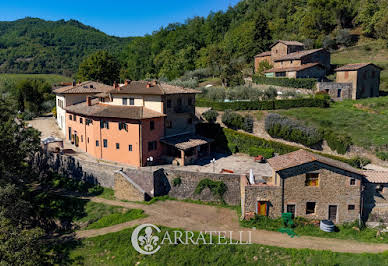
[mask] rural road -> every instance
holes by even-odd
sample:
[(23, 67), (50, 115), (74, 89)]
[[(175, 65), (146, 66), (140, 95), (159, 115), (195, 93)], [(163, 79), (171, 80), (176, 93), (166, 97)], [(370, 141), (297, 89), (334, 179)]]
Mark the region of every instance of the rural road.
[[(150, 205), (146, 205), (137, 203), (124, 202), (113, 200), (109, 200), (97, 197), (86, 198), (94, 202), (103, 203), (108, 205), (119, 206), (129, 208), (143, 209), (145, 213), (148, 217), (112, 226), (94, 230), (78, 231), (76, 234), (77, 238), (85, 238), (97, 236), (118, 231), (141, 224), (148, 223), (173, 228), (177, 228), (194, 231), (233, 231), (236, 238), (232, 238), (239, 240), (239, 232), (242, 231), (246, 232), (251, 230), (252, 243), (289, 248), (306, 248), (318, 250), (328, 250), (336, 252), (363, 253), (378, 253), (388, 251), (388, 244), (380, 244), (359, 242), (350, 240), (346, 240), (303, 236), (291, 238), (288, 235), (277, 232), (253, 229), (241, 227), (235, 211), (231, 209), (176, 201), (160, 201)], [(242, 241), (248, 241), (248, 234), (244, 232)]]

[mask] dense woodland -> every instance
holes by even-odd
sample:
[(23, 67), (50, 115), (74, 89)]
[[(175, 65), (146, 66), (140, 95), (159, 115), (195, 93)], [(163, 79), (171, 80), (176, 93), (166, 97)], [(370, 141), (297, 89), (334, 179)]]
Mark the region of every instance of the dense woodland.
[(252, 69), (253, 56), (267, 49), (275, 39), (289, 39), (303, 41), (308, 48), (317, 47), (324, 47), (332, 49), (351, 45), (360, 35), (370, 38), (388, 40), (388, 0), (292, 0), (288, 1), (276, 0), (244, 0), (226, 11), (212, 12), (206, 17), (196, 17), (188, 19), (185, 23), (173, 23), (143, 37), (119, 38), (109, 36), (95, 29), (72, 20), (51, 22), (38, 19), (28, 18), (12, 22), (0, 22), (0, 72), (56, 73), (73, 75), (82, 59), (96, 50), (107, 49), (121, 62), (121, 78), (140, 79), (144, 78), (163, 77), (171, 80), (181, 76), (184, 72), (200, 68), (212, 69), (212, 75), (227, 76), (233, 80), (233, 75), (243, 69)]

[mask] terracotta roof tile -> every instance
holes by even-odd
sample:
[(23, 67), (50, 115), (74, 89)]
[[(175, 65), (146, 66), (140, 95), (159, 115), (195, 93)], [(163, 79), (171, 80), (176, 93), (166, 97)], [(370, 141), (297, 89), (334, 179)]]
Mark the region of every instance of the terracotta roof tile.
[(94, 93), (106, 92), (113, 89), (113, 86), (110, 86), (102, 83), (91, 81), (86, 81), (79, 84), (62, 87), (54, 90), (53, 92), (59, 94), (75, 94)]
[(129, 119), (133, 119), (137, 120), (150, 118), (161, 117), (165, 116), (164, 114), (154, 111), (142, 106), (117, 106), (108, 104), (100, 103), (97, 99), (93, 99), (89, 107), (86, 102), (81, 103), (69, 106), (65, 108), (67, 112), (74, 113), (87, 116), (95, 117), (118, 118)]
[(362, 68), (366, 66), (371, 65), (375, 66), (377, 68), (381, 69), (381, 68), (371, 63), (357, 63), (355, 64), (348, 64), (343, 66), (336, 69), (334, 70), (337, 71), (350, 71), (354, 70), (354, 71)]
[[(190, 89), (171, 85), (164, 83), (160, 83), (162, 84), (157, 83), (152, 85), (152, 82), (142, 81), (132, 81), (127, 85), (125, 85), (119, 88), (114, 89), (110, 91), (113, 94), (129, 94), (152, 95), (156, 95), (177, 94), (202, 93), (198, 90)], [(148, 86), (147, 88), (147, 84), (151, 84)]]
[(364, 171), (364, 174), (367, 180), (372, 183), (388, 183), (388, 172), (380, 171)]
[(254, 57), (258, 57), (271, 56), (271, 51), (267, 51), (263, 52), (259, 54), (258, 54)]
[(309, 64), (304, 64), (300, 66), (289, 67), (279, 68), (274, 68), (264, 71), (264, 73), (282, 72), (299, 71), (313, 67), (318, 66), (322, 67), (323, 69), (323, 66), (318, 63), (307, 63)]
[(273, 44), (270, 46), (272, 47), (278, 43), (280, 43), (278, 42), (282, 43), (286, 45), (297, 46), (304, 46), (304, 44), (300, 42), (296, 41), (289, 41), (283, 40), (279, 40), (277, 41)]
[(310, 163), (316, 161), (341, 169), (358, 174), (362, 174), (362, 171), (351, 166), (345, 163), (332, 159), (316, 154), (309, 152), (302, 149), (300, 150), (268, 159), (268, 162), (275, 171), (279, 171), (298, 166), (303, 164)]
[(306, 50), (305, 50), (292, 53), (286, 55), (278, 58), (274, 59), (275, 62), (278, 61), (297, 60), (302, 58), (305, 56), (321, 51), (326, 51), (325, 49), (321, 48), (318, 49)]

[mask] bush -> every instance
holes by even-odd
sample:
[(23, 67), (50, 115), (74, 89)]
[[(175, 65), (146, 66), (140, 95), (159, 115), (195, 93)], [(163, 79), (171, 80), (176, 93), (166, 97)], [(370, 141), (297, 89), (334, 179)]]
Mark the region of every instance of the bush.
[(356, 157), (355, 157), (349, 160), (348, 162), (351, 166), (362, 169), (365, 166), (371, 163), (371, 161), (367, 158), (358, 156)]
[(324, 135), (325, 140), (327, 141), (328, 145), (333, 151), (337, 151), (337, 153), (341, 154), (345, 154), (349, 149), (352, 143), (351, 137), (345, 134), (341, 134), (335, 133), (331, 131), (326, 131)]
[(253, 132), (253, 126), (254, 122), (252, 117), (248, 115), (244, 118), (244, 122), (242, 128), (245, 131), (251, 133)]
[(214, 181), (210, 179), (206, 178), (207, 179), (203, 179), (200, 181), (195, 189), (194, 193), (196, 194), (200, 194), (205, 188), (209, 188), (212, 193), (214, 196), (218, 196), (221, 201), (225, 201), (223, 200), (223, 196), (227, 190), (228, 189), (225, 183), (221, 181)]
[(211, 110), (209, 110), (207, 111), (202, 114), (206, 120), (210, 123), (212, 123), (216, 122), (218, 115), (219, 115), (217, 111)]
[(278, 94), (277, 90), (275, 88), (271, 87), (270, 87), (264, 91), (263, 99), (266, 100), (275, 100)]
[(183, 80), (177, 79), (166, 83), (171, 85), (181, 87), (190, 88), (194, 89), (198, 87), (198, 81), (197, 79), (193, 79)]
[(229, 128), (235, 129), (236, 130), (241, 129), (247, 132), (252, 133), (253, 131), (253, 117), (249, 116), (244, 117), (237, 113), (233, 112), (230, 110), (226, 110), (223, 115), (222, 118), (222, 123), (223, 123)]
[(310, 89), (314, 89), (316, 84), (317, 80), (312, 78), (272, 78), (265, 77), (258, 75), (254, 75), (252, 79), (254, 83), (261, 84), (272, 85), (285, 87), (300, 88)]
[(210, 68), (201, 68), (194, 70), (185, 72), (185, 73), (181, 78), (181, 80), (185, 81), (187, 80), (194, 79), (198, 79), (198, 80), (206, 78), (212, 76), (213, 73), (212, 72)]
[(174, 187), (179, 186), (181, 185), (182, 181), (180, 177), (176, 177), (178, 178), (174, 178), (173, 181), (173, 185)]
[(347, 47), (352, 45), (352, 38), (349, 30), (347, 29), (342, 29), (338, 31), (336, 35), (336, 43), (339, 45), (345, 46)]
[(215, 110), (219, 111), (232, 110), (236, 111), (241, 110), (269, 110), (286, 109), (304, 107), (314, 107), (325, 108), (329, 106), (329, 102), (327, 100), (316, 98), (287, 99), (278, 100), (260, 101), (246, 101), (226, 102), (210, 101), (199, 97), (196, 101), (196, 107), (210, 107)]
[(275, 138), (280, 138), (294, 142), (302, 144), (306, 146), (312, 146), (316, 144), (321, 143), (323, 139), (323, 135), (321, 131), (315, 128), (305, 126), (299, 122), (280, 115), (271, 113), (267, 116), (265, 122), (265, 129), (269, 134), (271, 136)]
[(53, 117), (55, 117), (56, 119), (57, 113), (56, 106), (54, 106), (51, 111), (53, 115)]
[(376, 156), (380, 159), (386, 161), (388, 160), (388, 152), (387, 152), (380, 151), (376, 153)]
[(274, 150), (270, 148), (266, 148), (250, 147), (249, 150), (249, 156), (256, 157), (260, 155), (267, 159), (272, 158), (274, 155)]

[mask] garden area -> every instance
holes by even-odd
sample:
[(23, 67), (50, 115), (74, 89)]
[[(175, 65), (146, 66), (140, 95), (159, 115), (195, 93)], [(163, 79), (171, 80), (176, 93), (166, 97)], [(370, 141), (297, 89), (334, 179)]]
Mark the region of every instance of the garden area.
[(329, 129), (337, 135), (346, 135), (350, 137), (352, 144), (373, 151), (382, 159), (388, 159), (388, 108), (388, 97), (380, 97), (358, 100), (348, 100), (331, 104), (331, 108), (301, 108), (285, 110), (280, 110), (274, 111), (278, 114), (296, 119), (303, 122), (307, 126), (311, 126), (316, 128), (325, 130)]

